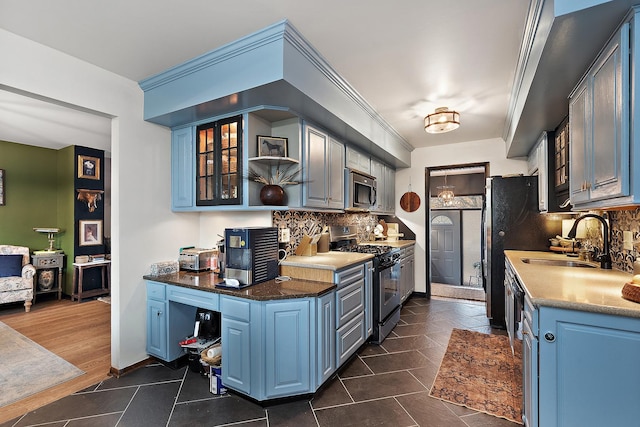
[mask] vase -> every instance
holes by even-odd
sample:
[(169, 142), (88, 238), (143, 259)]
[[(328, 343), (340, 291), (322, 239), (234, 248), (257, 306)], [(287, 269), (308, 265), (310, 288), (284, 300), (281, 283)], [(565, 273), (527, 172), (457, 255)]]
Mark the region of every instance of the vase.
[(260, 192), (260, 198), (261, 202), (265, 205), (274, 205), (279, 206), (284, 205), (285, 194), (284, 190), (281, 186), (277, 185), (264, 185)]

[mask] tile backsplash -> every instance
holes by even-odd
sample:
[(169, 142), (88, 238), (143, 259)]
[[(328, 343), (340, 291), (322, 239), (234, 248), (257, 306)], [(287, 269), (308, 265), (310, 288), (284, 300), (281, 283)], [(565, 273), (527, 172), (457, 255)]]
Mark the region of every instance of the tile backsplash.
[(623, 249), (623, 231), (630, 231), (633, 235), (634, 242), (640, 240), (640, 207), (633, 210), (610, 211), (609, 215), (611, 226), (611, 254), (614, 268), (623, 271), (631, 273), (633, 270), (633, 263), (640, 254), (637, 249), (629, 250)]
[(371, 231), (378, 223), (378, 219), (377, 215), (366, 213), (355, 213), (351, 214), (315, 212), (297, 211), (274, 211), (272, 217), (272, 226), (280, 228), (290, 228), (290, 241), (286, 246), (287, 253), (291, 255), (302, 239), (305, 233), (309, 235), (321, 232), (324, 226), (341, 225), (349, 225), (357, 227), (358, 241), (365, 241), (370, 240), (372, 233), (367, 231), (367, 226)]

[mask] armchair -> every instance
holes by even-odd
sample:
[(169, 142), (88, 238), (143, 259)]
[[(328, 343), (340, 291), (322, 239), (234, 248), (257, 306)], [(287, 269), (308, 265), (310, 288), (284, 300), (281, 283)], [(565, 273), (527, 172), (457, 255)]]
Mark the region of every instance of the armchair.
[[(32, 304), (33, 296), (33, 284), (34, 276), (36, 271), (34, 266), (30, 264), (29, 248), (25, 247), (8, 245), (0, 245), (0, 304), (18, 301), (24, 301), (25, 312), (29, 312)], [(21, 259), (16, 256), (21, 254)]]

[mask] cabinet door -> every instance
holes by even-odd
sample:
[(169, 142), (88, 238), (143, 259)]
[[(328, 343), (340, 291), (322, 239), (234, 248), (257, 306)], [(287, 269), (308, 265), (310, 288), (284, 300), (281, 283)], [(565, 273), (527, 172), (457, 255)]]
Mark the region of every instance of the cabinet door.
[(197, 155), (196, 170), (196, 205), (201, 206), (233, 205), (242, 204), (242, 116), (237, 116), (201, 125), (196, 128), (196, 151)]
[(542, 307), (539, 311), (539, 426), (579, 426), (583, 427), (598, 426), (625, 426), (638, 425), (638, 412), (637, 405), (640, 400), (640, 371), (637, 367), (637, 360), (640, 353), (640, 319)]
[(311, 207), (326, 207), (328, 198), (328, 188), (326, 176), (328, 169), (327, 161), (328, 157), (328, 136), (324, 133), (308, 125), (305, 128), (304, 155), (304, 167), (305, 183), (303, 188), (304, 200), (304, 206)]
[(606, 48), (598, 61), (594, 64), (591, 81), (592, 91), (592, 101), (591, 122), (593, 138), (593, 159), (591, 163), (593, 167), (591, 182), (591, 200), (598, 199), (616, 197), (629, 194), (629, 123), (627, 102), (629, 93), (628, 80), (628, 43), (629, 25), (625, 24)]
[(545, 131), (540, 137), (537, 148), (538, 154), (537, 156), (538, 160), (538, 208), (540, 212), (547, 212), (549, 207), (548, 198), (548, 181), (549, 177), (548, 162), (548, 137)]
[(538, 427), (538, 355), (538, 340), (534, 334), (527, 318), (523, 319), (523, 347), (522, 351), (523, 369), (523, 422), (526, 427)]
[(171, 169), (171, 174), (172, 208), (177, 210), (184, 209), (193, 208), (195, 203), (195, 153), (194, 128), (190, 127), (176, 130), (172, 132)]
[(569, 129), (570, 137), (570, 182), (569, 180), (571, 204), (575, 205), (585, 202), (589, 200), (589, 177), (588, 172), (591, 168), (590, 162), (591, 156), (591, 141), (589, 127), (589, 120), (587, 116), (590, 106), (586, 81), (584, 81), (577, 89), (571, 99), (569, 105), (569, 119), (570, 125)]
[(310, 301), (305, 299), (288, 302), (272, 302), (266, 304), (266, 349), (265, 353), (266, 397), (271, 398), (309, 392), (311, 383), (310, 358)]
[(327, 173), (328, 189), (328, 207), (336, 209), (344, 209), (344, 186), (345, 175), (344, 171), (345, 165), (345, 149), (343, 144), (331, 138), (329, 140), (329, 156)]
[(335, 322), (335, 292), (330, 292), (317, 300), (317, 372), (316, 389), (327, 380), (335, 372), (336, 368), (335, 331), (336, 331)]
[(376, 212), (383, 212), (384, 210), (386, 189), (386, 179), (384, 171), (384, 165), (380, 162), (371, 158), (371, 175), (376, 177), (377, 191), (376, 198), (376, 202), (373, 211)]
[(250, 353), (251, 349), (250, 322), (234, 319), (222, 315), (222, 332), (221, 336), (222, 346), (222, 368), (223, 384), (237, 390), (251, 395), (251, 372)]
[(374, 272), (373, 263), (370, 261), (365, 264), (365, 316), (366, 338), (370, 337), (373, 333), (373, 276)]
[(352, 147), (346, 146), (346, 167), (369, 174), (371, 169), (370, 166), (370, 156), (357, 150)]
[(147, 300), (147, 330), (146, 349), (147, 353), (166, 361), (168, 349), (167, 344), (167, 303), (163, 301)]
[(395, 171), (391, 168), (385, 165), (385, 192), (386, 196), (385, 211), (388, 213), (393, 214), (395, 211)]
[(336, 291), (336, 317), (337, 327), (340, 327), (355, 316), (364, 311), (365, 300), (364, 285), (364, 278), (361, 278), (356, 282), (344, 287), (340, 288)]
[(365, 326), (364, 313), (360, 312), (359, 314), (339, 329), (337, 330), (336, 335), (337, 366), (339, 367), (352, 356), (363, 343), (364, 343), (366, 334)]

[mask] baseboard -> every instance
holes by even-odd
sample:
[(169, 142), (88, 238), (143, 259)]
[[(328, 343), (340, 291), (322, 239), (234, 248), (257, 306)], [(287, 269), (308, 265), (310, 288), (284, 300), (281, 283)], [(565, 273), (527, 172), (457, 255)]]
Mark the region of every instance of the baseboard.
[(121, 376), (126, 374), (150, 363), (156, 362), (154, 361), (156, 360), (150, 357), (143, 360), (133, 365), (127, 367), (123, 369), (117, 369), (112, 366), (109, 372), (110, 375), (116, 378), (120, 378)]

